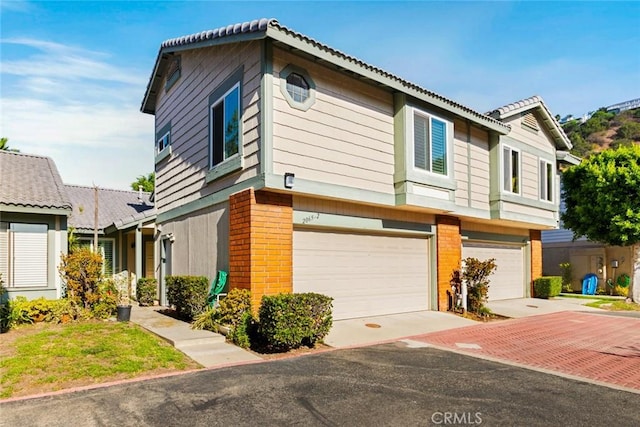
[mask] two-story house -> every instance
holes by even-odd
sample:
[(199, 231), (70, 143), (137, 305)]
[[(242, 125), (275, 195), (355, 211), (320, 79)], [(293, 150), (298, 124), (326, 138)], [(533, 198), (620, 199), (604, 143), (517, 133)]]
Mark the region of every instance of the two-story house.
[(447, 310), (451, 275), (464, 257), (495, 258), (499, 268), (491, 278), (490, 300), (530, 296), (532, 279), (541, 275), (540, 230), (555, 228), (558, 220), (558, 162), (566, 158), (570, 143), (540, 97), (535, 97), (482, 114), (283, 26), (275, 20), (262, 19), (181, 37), (162, 43), (140, 110), (155, 116), (157, 237), (162, 298), (166, 274), (194, 274), (214, 277), (217, 270), (229, 270), (230, 286), (251, 289), (255, 305), (264, 294), (313, 291), (333, 296), (335, 319), (424, 310)]

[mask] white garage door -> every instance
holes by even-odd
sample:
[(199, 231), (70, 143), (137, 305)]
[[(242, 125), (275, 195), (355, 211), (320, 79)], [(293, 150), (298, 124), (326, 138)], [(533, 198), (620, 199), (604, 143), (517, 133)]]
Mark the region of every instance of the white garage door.
[(490, 281), (488, 299), (492, 301), (524, 297), (524, 275), (525, 271), (523, 246), (493, 244), (469, 242), (463, 243), (463, 259), (470, 257), (476, 258), (482, 261), (491, 258), (495, 258), (497, 267), (494, 273), (489, 278)]
[(371, 235), (302, 230), (294, 230), (294, 243), (293, 270), (294, 292), (316, 292), (333, 297), (333, 319), (342, 319), (416, 311), (428, 309), (428, 269), (427, 240), (423, 238)]

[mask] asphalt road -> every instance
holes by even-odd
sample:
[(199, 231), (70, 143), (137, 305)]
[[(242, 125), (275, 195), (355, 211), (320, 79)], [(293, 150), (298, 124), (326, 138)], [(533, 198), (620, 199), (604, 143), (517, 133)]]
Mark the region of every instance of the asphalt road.
[(270, 362), (205, 371), (55, 396), (0, 404), (0, 426), (277, 426), (299, 425), (310, 426), (424, 426), (433, 425), (542, 426), (640, 426), (640, 395), (435, 349), (422, 347), (413, 348), (402, 342), (363, 348), (342, 350)]

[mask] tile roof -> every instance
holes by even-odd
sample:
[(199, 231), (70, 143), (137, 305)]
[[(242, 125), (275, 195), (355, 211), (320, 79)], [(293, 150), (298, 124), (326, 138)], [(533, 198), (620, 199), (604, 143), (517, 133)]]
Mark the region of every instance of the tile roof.
[(32, 155), (15, 152), (0, 151), (0, 205), (20, 207), (57, 209), (70, 210), (71, 205), (60, 176), (55, 164), (51, 158), (43, 156)]
[(535, 109), (539, 109), (542, 113), (545, 123), (556, 140), (557, 146), (562, 146), (568, 149), (572, 149), (572, 143), (560, 125), (546, 105), (544, 101), (540, 96), (534, 95), (534, 96), (510, 103), (486, 113), (487, 115), (497, 119), (503, 119), (518, 113)]
[[(98, 207), (99, 211), (98, 222), (98, 230), (103, 230), (117, 222), (121, 223), (130, 219), (153, 217), (155, 213), (155, 208), (149, 200), (150, 193), (142, 192), (142, 200), (138, 199), (140, 193), (133, 191), (127, 191), (99, 188), (98, 195)], [(71, 185), (64, 185), (73, 206), (73, 211), (69, 219), (69, 225), (81, 232), (93, 232), (94, 222), (94, 188), (90, 187)]]
[(502, 122), (419, 86), (380, 68), (369, 64), (355, 57), (342, 52), (303, 34), (295, 31), (281, 24), (275, 19), (262, 18), (255, 20), (230, 25), (207, 31), (204, 31), (167, 40), (162, 43), (153, 72), (149, 80), (141, 108), (142, 112), (153, 113), (154, 109), (147, 106), (148, 101), (155, 103), (154, 87), (153, 82), (161, 73), (162, 54), (164, 50), (170, 50), (191, 45), (196, 48), (200, 45), (204, 47), (214, 40), (232, 36), (244, 35), (254, 33), (264, 33), (262, 37), (269, 37), (268, 30), (271, 29), (304, 42), (335, 57), (356, 65), (359, 69), (371, 72), (381, 77), (397, 83), (403, 88), (413, 90), (428, 97), (439, 101), (449, 106), (462, 111), (477, 119), (508, 132), (509, 126)]

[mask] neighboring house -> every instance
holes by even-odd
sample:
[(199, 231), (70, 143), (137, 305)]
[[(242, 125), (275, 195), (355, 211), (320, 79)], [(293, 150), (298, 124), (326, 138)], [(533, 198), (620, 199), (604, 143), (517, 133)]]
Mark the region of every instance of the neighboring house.
[[(105, 260), (104, 273), (108, 276), (125, 270), (135, 275), (130, 277), (155, 277), (155, 251), (154, 247), (155, 231), (155, 209), (150, 197), (150, 193), (117, 190), (98, 188), (98, 245)], [(64, 185), (74, 210), (69, 219), (69, 224), (80, 245), (93, 246), (95, 219), (95, 189), (92, 187)]]
[(465, 257), (496, 258), (498, 269), (491, 279), (489, 297), (493, 300), (530, 296), (532, 280), (542, 274), (540, 231), (558, 226), (559, 162), (570, 161), (570, 142), (541, 99), (535, 96), (484, 115), (294, 31), (273, 20), (262, 19), (173, 39), (162, 43), (140, 110), (155, 116), (156, 150), (156, 196), (161, 302), (166, 303), (164, 277), (168, 274), (193, 274), (214, 277), (217, 270), (229, 270), (230, 286), (251, 289), (254, 305), (267, 293), (315, 291), (334, 297), (334, 319), (424, 310), (447, 310), (451, 275)]
[(41, 297), (53, 299), (60, 297), (61, 282), (58, 272), (61, 254), (67, 253), (67, 236), (68, 218), (72, 210), (70, 201), (64, 189), (61, 178), (53, 161), (47, 157), (12, 152), (0, 151), (0, 272), (11, 299), (20, 294), (30, 299)]
[[(0, 273), (11, 298), (20, 295), (31, 299), (42, 297), (52, 299), (59, 298), (62, 293), (62, 284), (58, 269), (62, 255), (68, 252), (68, 234), (72, 231), (80, 245), (93, 246), (95, 216), (94, 203), (95, 197), (94, 188), (63, 184), (53, 160), (47, 157), (0, 151)], [(154, 248), (155, 230), (155, 209), (148, 193), (105, 189), (99, 188), (98, 193), (98, 244), (105, 261), (104, 272), (107, 276), (127, 270), (139, 277), (155, 277), (155, 252)]]
[(598, 287), (603, 290), (610, 291), (606, 287), (606, 281), (610, 279), (615, 282), (621, 274), (627, 274), (629, 278), (633, 276), (633, 254), (632, 247), (611, 246), (600, 243), (589, 241), (584, 237), (574, 240), (573, 232), (562, 227), (560, 222), (560, 229), (543, 231), (542, 236), (543, 258), (543, 275), (562, 275), (561, 263), (570, 263), (572, 272), (572, 289), (579, 292), (582, 288), (582, 279), (588, 274), (596, 274), (598, 278)]

